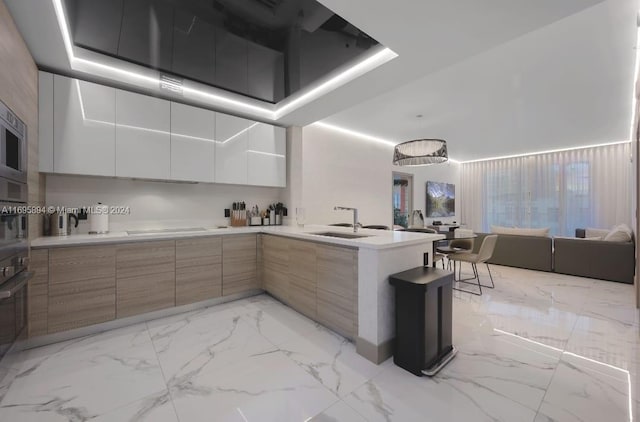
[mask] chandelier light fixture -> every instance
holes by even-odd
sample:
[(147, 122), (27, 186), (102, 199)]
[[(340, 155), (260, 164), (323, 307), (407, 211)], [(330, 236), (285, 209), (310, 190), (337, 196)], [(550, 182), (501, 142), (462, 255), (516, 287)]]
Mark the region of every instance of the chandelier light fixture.
[(404, 166), (417, 166), (444, 163), (448, 160), (447, 146), (445, 140), (437, 139), (418, 139), (400, 143), (394, 147), (393, 165)]

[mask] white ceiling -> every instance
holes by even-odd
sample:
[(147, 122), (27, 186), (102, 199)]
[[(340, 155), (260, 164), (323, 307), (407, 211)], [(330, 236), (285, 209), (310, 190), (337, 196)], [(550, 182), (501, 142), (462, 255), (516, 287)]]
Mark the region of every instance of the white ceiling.
[[(428, 19), (430, 7), (439, 2), (424, 2), (396, 15), (395, 9), (387, 12), (394, 22), (403, 22), (401, 32), (398, 24), (385, 27), (382, 20), (377, 20), (385, 2), (370, 0), (372, 13), (356, 15), (351, 3), (338, 0), (326, 0), (322, 2), (341, 13), (338, 3), (344, 3), (344, 15), (364, 30), (374, 29), (373, 35), (400, 54), (397, 64), (402, 57), (422, 62), (422, 77), (380, 95), (372, 94), (369, 99), (327, 118), (324, 122), (398, 142), (423, 137), (437, 137), (447, 139), (451, 158), (466, 160), (626, 140), (630, 134), (631, 106), (637, 25), (638, 0), (611, 0), (603, 2), (521, 2), (477, 1), (473, 7), (460, 7), (462, 2), (438, 8), (439, 19), (433, 22)], [(416, 39), (410, 40), (404, 28), (414, 28), (422, 20), (420, 28), (412, 30)], [(484, 33), (477, 25), (480, 21), (486, 24)], [(570, 15), (580, 5), (587, 8)], [(535, 30), (543, 20), (549, 24)], [(415, 52), (422, 52), (422, 58), (415, 57)]]
[[(637, 25), (638, 0), (394, 0), (319, 0), (325, 5), (399, 54), (397, 58), (278, 119), (278, 124), (303, 126), (318, 120), (397, 142), (423, 137), (440, 137), (448, 140), (451, 157), (465, 160), (624, 140), (629, 133)], [(37, 63), (42, 67), (74, 74), (69, 68), (51, 0), (5, 0)], [(261, 121), (262, 116), (240, 113)]]

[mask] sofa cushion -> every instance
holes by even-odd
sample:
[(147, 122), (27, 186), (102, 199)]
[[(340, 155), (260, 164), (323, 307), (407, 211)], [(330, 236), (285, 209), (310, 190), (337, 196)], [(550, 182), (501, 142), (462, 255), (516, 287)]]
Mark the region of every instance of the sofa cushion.
[(610, 232), (610, 230), (593, 228), (586, 228), (585, 231), (585, 236), (583, 237), (589, 238), (593, 238), (598, 237), (602, 239), (607, 236)]
[(549, 228), (525, 228), (509, 227), (497, 226), (491, 225), (491, 233), (498, 234), (516, 235), (525, 236), (545, 237), (549, 237)]

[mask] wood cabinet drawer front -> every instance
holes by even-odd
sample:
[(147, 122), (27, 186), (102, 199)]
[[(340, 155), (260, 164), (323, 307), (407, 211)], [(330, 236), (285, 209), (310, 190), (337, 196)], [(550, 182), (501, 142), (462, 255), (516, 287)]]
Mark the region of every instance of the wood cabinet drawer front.
[(263, 281), (265, 290), (275, 297), (286, 303), (289, 303), (289, 296), (290, 292), (289, 287), (289, 281), (288, 274), (266, 267), (263, 269)]
[(90, 325), (113, 320), (116, 314), (115, 299), (116, 301), (115, 281), (112, 277), (69, 283), (63, 283), (51, 286), (48, 307), (48, 333), (52, 333)]
[(357, 317), (356, 308), (353, 300), (344, 297), (321, 289), (317, 289), (317, 320), (321, 323), (350, 339), (354, 339), (357, 331)]
[(221, 264), (222, 260), (222, 238), (219, 236), (215, 237), (199, 238), (176, 240), (176, 268), (197, 265), (204, 265)]
[(49, 264), (49, 252), (46, 248), (41, 250), (32, 250), (30, 258), (29, 271), (34, 272), (34, 277), (30, 281), (30, 285), (44, 284), (48, 284)]
[(174, 274), (175, 262), (175, 241), (161, 241), (157, 242), (146, 242), (135, 244), (119, 246), (117, 249), (117, 277), (133, 277), (151, 274), (168, 273)]
[(181, 268), (204, 266), (218, 265), (222, 266), (222, 255), (203, 255), (203, 256), (187, 258), (176, 258), (176, 269)]
[(169, 272), (158, 273), (117, 279), (117, 317), (120, 318), (144, 313), (175, 306), (175, 274), (173, 270)]
[(237, 257), (256, 257), (257, 239), (257, 235), (253, 234), (248, 235), (237, 235), (223, 236), (223, 256), (230, 255)]
[(49, 280), (50, 284), (64, 283), (80, 281), (97, 278), (107, 278), (115, 275), (115, 247), (111, 246), (105, 247), (84, 247), (58, 248), (49, 250)]
[(176, 269), (176, 306), (179, 306), (218, 297), (222, 295), (222, 263), (213, 265), (190, 266)]
[(82, 293), (89, 293), (100, 290), (109, 289), (114, 289), (116, 285), (115, 281), (115, 277), (104, 277), (102, 278), (97, 278), (91, 279), (68, 283), (60, 283), (49, 286), (49, 296), (52, 301), (60, 297)]

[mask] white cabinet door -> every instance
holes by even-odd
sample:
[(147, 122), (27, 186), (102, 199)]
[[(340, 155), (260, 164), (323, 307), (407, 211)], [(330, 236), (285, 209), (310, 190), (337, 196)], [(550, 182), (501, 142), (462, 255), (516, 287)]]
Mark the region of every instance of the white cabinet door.
[(282, 187), (286, 186), (286, 134), (284, 128), (274, 126), (262, 123), (258, 123), (249, 130), (249, 145), (247, 153), (248, 163), (248, 184), (252, 185)]
[(163, 100), (121, 90), (116, 90), (116, 176), (123, 177), (131, 177), (168, 180), (171, 176), (170, 167), (170, 102)]
[(210, 182), (215, 182), (215, 177), (214, 167), (215, 159), (215, 112), (208, 110), (171, 102), (171, 180)]
[(53, 171), (58, 173), (109, 176), (115, 176), (115, 89), (54, 74), (54, 99), (53, 104), (54, 126)]
[(216, 139), (215, 162), (215, 183), (243, 184), (247, 184), (247, 159), (248, 133), (252, 126), (256, 124), (252, 121), (220, 113), (216, 113)]
[(54, 89), (53, 74), (39, 71), (38, 119), (39, 161), (39, 172), (53, 172), (53, 151), (54, 147), (53, 122), (53, 115)]

